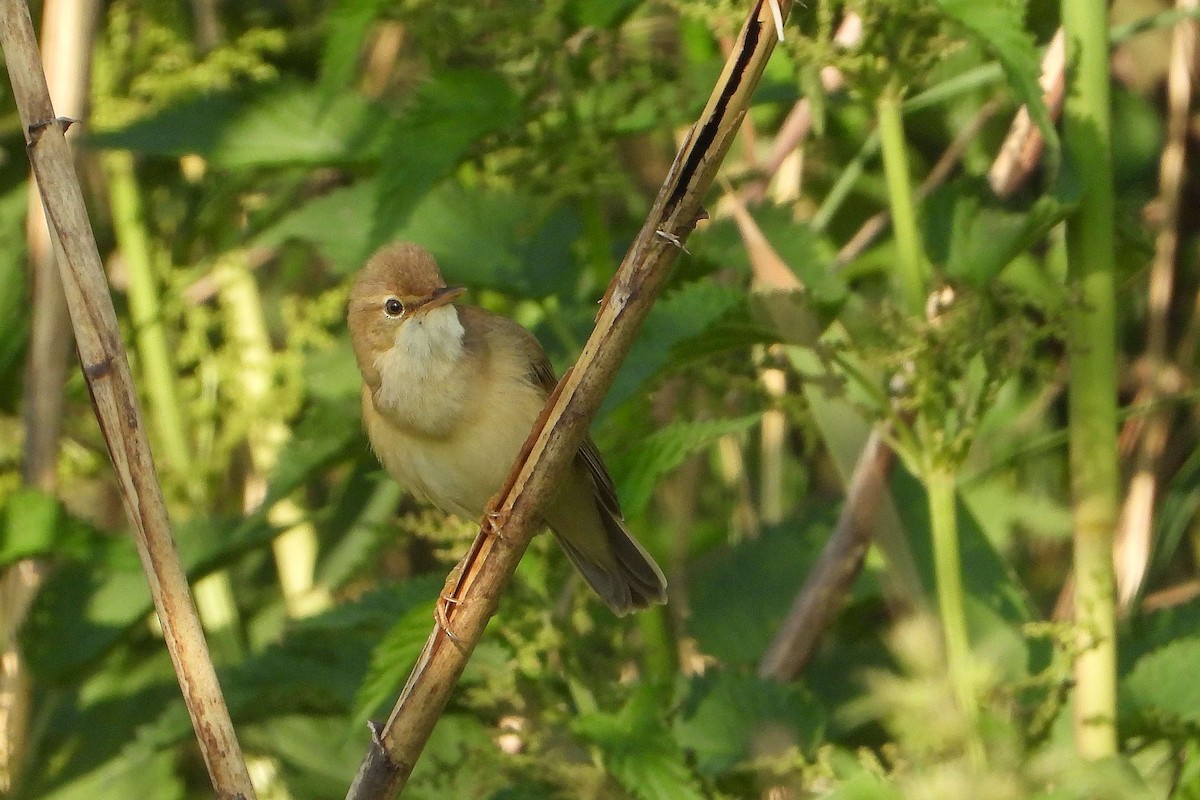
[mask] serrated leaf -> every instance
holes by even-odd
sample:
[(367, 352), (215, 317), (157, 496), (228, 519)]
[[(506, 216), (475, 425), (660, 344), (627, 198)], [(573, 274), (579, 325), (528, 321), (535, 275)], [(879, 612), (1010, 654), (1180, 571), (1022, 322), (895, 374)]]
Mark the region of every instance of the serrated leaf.
[(177, 157), (187, 154), (200, 154), (215, 166), (231, 169), (291, 165), (327, 166), (371, 163), (378, 159), (382, 148), (385, 113), (353, 93), (343, 92), (325, 105), (311, 88), (285, 82), (251, 91), (214, 93), (187, 100), (118, 130), (95, 134), (86, 141), (91, 148), (124, 149), (147, 154)]
[(632, 695), (621, 710), (615, 713), (596, 712), (580, 715), (571, 726), (576, 732), (601, 747), (607, 769), (626, 790), (641, 800), (699, 800), (703, 797), (679, 747), (663, 720), (661, 693), (653, 685), (644, 685)]
[(707, 554), (689, 567), (688, 595), (691, 599), (691, 614), (687, 629), (696, 639), (701, 650), (728, 665), (755, 665), (762, 654), (820, 552), (829, 531), (829, 524), (791, 520), (767, 531), (757, 539), (743, 541)]
[(1044, 100), (1039, 82), (1040, 60), (1032, 36), (1025, 28), (1026, 0), (993, 0), (989, 2), (978, 2), (974, 0), (936, 0), (945, 13), (960, 24), (984, 47), (997, 57), (1019, 102), (1025, 105), (1044, 138), (1049, 159), (1052, 163), (1056, 161), (1059, 148), (1057, 132)]
[(435, 75), (418, 90), (416, 101), (390, 130), (378, 180), (379, 201), (373, 221), (371, 243), (376, 246), (387, 241), (389, 233), (404, 222), (422, 197), (440, 180), (450, 175), (474, 143), (487, 134), (509, 127), (517, 120), (519, 109), (517, 98), (502, 75), (484, 69), (446, 70)]
[(632, 517), (643, 512), (660, 480), (679, 466), (690, 455), (713, 445), (722, 437), (743, 432), (759, 422), (761, 413), (734, 419), (721, 419), (696, 422), (678, 421), (672, 423), (638, 442), (637, 448), (623, 458), (612, 460), (611, 466), (619, 487), (625, 513)]
[[(413, 241), (433, 252), (444, 275), (450, 282), (527, 297), (541, 297), (565, 292), (575, 283), (577, 272), (570, 251), (583, 226), (578, 213), (567, 205), (549, 208), (534, 198), (514, 192), (465, 187), (449, 179), (428, 190), (406, 218), (393, 220), (376, 233), (389, 241)], [(255, 243), (271, 247), (292, 239), (312, 243), (340, 274), (348, 274), (361, 267), (370, 252), (372, 235), (361, 220), (375, 218), (379, 202), (377, 181), (363, 181), (308, 202), (260, 234)]]
[(946, 275), (978, 288), (984, 288), (1017, 257), (1042, 241), (1050, 230), (1073, 211), (1078, 201), (1078, 188), (1070, 178), (1070, 170), (1064, 170), (1059, 173), (1063, 178), (1053, 193), (1044, 195), (1025, 208), (1010, 207), (994, 200), (991, 192), (977, 182), (961, 182), (931, 198), (928, 215), (930, 255), (937, 261), (943, 261)]
[(698, 281), (686, 285), (656, 303), (651, 310), (602, 407), (602, 415), (630, 397), (650, 378), (667, 364), (673, 357), (672, 349), (689, 339), (698, 336), (720, 320), (740, 303), (745, 303), (746, 293), (742, 288), (722, 285), (707, 281)]
[(393, 700), (409, 674), (431, 631), (434, 619), (434, 605), (439, 590), (436, 585), (428, 587), (428, 596), (415, 603), (403, 613), (373, 650), (367, 672), (357, 693), (354, 703), (354, 719), (356, 725), (365, 724), (371, 716)]
[[(819, 742), (825, 723), (825, 712), (800, 685), (786, 685), (752, 676), (714, 670), (691, 680), (674, 728), (678, 743), (694, 754), (698, 771), (714, 777), (747, 759), (781, 750), (788, 744), (810, 753)], [(770, 751), (763, 749), (763, 743), (770, 741)]]

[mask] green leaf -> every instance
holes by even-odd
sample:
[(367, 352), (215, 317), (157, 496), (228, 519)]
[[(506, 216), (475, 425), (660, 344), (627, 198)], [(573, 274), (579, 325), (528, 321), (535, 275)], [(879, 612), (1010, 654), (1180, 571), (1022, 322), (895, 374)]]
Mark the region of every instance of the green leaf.
[[(425, 194), (405, 219), (396, 219), (376, 232), (386, 240), (408, 240), (422, 245), (433, 253), (449, 282), (526, 297), (540, 297), (567, 292), (578, 276), (570, 251), (583, 226), (578, 213), (567, 205), (546, 209), (544, 203), (520, 193), (464, 187), (454, 180), (446, 180)], [(371, 250), (371, 233), (361, 221), (378, 215), (378, 182), (364, 181), (309, 202), (258, 235), (257, 244), (271, 247), (292, 239), (312, 243), (339, 273), (347, 274), (361, 267)]]
[(749, 759), (782, 751), (789, 745), (811, 753), (819, 742), (825, 725), (825, 712), (800, 685), (786, 685), (752, 676), (713, 670), (691, 680), (675, 726), (676, 739), (680, 745), (694, 754), (698, 771), (714, 777)]
[(927, 237), (931, 258), (944, 262), (945, 275), (981, 289), (986, 288), (1012, 261), (1032, 247), (1042, 242), (1051, 229), (1072, 212), (1078, 203), (1078, 188), (1066, 177), (1053, 193), (1041, 196), (1026, 208), (1014, 207), (997, 202), (983, 183), (966, 181), (960, 182), (931, 198), (926, 216), (929, 228)]
[(687, 630), (695, 637), (702, 652), (712, 655), (727, 665), (756, 665), (819, 554), (830, 529), (829, 523), (806, 520), (790, 520), (781, 525), (766, 531), (761, 537), (720, 548), (701, 557), (689, 569), (688, 595), (691, 599), (691, 614)]
[(451, 174), (475, 142), (486, 135), (513, 125), (518, 118), (519, 106), (517, 98), (502, 75), (486, 70), (464, 69), (442, 71), (419, 88), (414, 104), (390, 130), (379, 176), (379, 202), (373, 220), (371, 243), (376, 246), (387, 241), (389, 232), (404, 223), (418, 202), (437, 182)]
[(567, 17), (575, 27), (613, 28), (625, 19), (641, 4), (642, 0), (569, 0), (565, 9)]
[(651, 310), (602, 407), (601, 416), (636, 393), (642, 385), (673, 359), (674, 349), (689, 339), (699, 336), (746, 299), (746, 292), (741, 288), (722, 285), (707, 281), (697, 281), (686, 285), (656, 303)]
[(993, 0), (989, 2), (978, 2), (974, 0), (936, 0), (945, 13), (964, 27), (969, 34), (998, 58), (1018, 101), (1029, 109), (1030, 115), (1044, 137), (1050, 163), (1057, 163), (1059, 144), (1056, 130), (1044, 100), (1039, 82), (1040, 60), (1032, 35), (1025, 29), (1026, 0)]
[(374, 714), (390, 705), (398, 693), (428, 638), (434, 623), (434, 606), (441, 585), (435, 581), (427, 581), (410, 591), (405, 610), (399, 614), (399, 618), (373, 650), (368, 668), (354, 702), (354, 719), (356, 725), (364, 724)]
[(641, 440), (636, 449), (628, 451), (624, 458), (612, 460), (611, 467), (619, 487), (623, 507), (627, 516), (636, 516), (644, 510), (661, 478), (677, 468), (690, 455), (713, 445), (723, 436), (740, 433), (757, 424), (762, 414), (753, 414), (746, 417), (695, 422), (677, 421)]
[(119, 130), (99, 133), (87, 139), (88, 146), (106, 149), (127, 149), (146, 154), (177, 157), (187, 154), (200, 154), (215, 166), (231, 169), (271, 166), (298, 165), (324, 166), (373, 163), (380, 156), (386, 114), (354, 93), (343, 92), (325, 105), (311, 88), (291, 83), (282, 83), (248, 92), (236, 91), (209, 94), (180, 103)]
[(623, 788), (639, 800), (699, 800), (703, 797), (685, 761), (682, 750), (675, 741), (662, 718), (661, 694), (654, 686), (644, 685), (633, 694), (623, 708), (617, 713), (596, 712), (580, 715), (571, 726), (577, 733), (601, 747), (607, 769)]
[(1123, 717), (1127, 714), (1134, 718), (1139, 725), (1158, 730), (1185, 725), (1194, 730), (1200, 730), (1200, 682), (1195, 679), (1195, 669), (1200, 660), (1200, 636), (1177, 639), (1138, 659), (1131, 672), (1120, 682), (1120, 695)]
[(19, 559), (37, 556), (69, 555), (83, 558), (96, 535), (91, 527), (69, 515), (55, 497), (34, 489), (24, 488), (16, 491), (8, 500), (3, 515), (4, 535), (0, 542), (0, 568)]
[(185, 797), (184, 786), (176, 766), (176, 754), (170, 751), (158, 751), (139, 743), (133, 743), (118, 756), (104, 762), (95, 769), (71, 779), (46, 791), (27, 795), (42, 800), (94, 800), (98, 798), (154, 798), (158, 800), (173, 800)]

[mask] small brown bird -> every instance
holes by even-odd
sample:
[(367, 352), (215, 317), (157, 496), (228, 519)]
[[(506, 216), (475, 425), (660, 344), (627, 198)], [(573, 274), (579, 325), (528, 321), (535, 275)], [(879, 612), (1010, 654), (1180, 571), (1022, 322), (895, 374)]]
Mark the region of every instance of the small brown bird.
[[(557, 380), (537, 339), (518, 324), (477, 307), (453, 305), (464, 289), (447, 287), (431, 254), (413, 243), (387, 245), (371, 257), (355, 281), (349, 302), (348, 323), (357, 362), (363, 378), (362, 413), (372, 448), (390, 474), (400, 483), (443, 510), (472, 520), (481, 516), (489, 499), (499, 490)], [(572, 563), (601, 598), (617, 615), (665, 601), (665, 580), (660, 569), (626, 529), (612, 481), (591, 438), (587, 438), (542, 514)]]

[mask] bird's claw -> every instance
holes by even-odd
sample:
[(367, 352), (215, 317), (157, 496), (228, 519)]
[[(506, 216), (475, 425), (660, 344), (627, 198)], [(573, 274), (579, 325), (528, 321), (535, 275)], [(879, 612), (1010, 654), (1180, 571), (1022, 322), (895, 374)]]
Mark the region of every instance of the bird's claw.
[(445, 594), (441, 594), (435, 606), (435, 621), (438, 626), (454, 644), (461, 644), (461, 638), (451, 630), (447, 611), (448, 607), (460, 604), (461, 601)]

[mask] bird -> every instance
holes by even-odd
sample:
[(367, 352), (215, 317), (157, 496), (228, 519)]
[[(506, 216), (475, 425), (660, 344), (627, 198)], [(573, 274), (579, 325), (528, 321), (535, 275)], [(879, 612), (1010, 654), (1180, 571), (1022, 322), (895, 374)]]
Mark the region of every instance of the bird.
[[(539, 341), (520, 324), (476, 306), (457, 303), (465, 289), (446, 285), (433, 254), (415, 243), (400, 242), (383, 246), (367, 260), (352, 283), (346, 321), (361, 379), (362, 418), (372, 449), (388, 473), (411, 492), (447, 513), (479, 520), (492, 497), (499, 491), (557, 380)], [(617, 616), (666, 602), (666, 581), (660, 568), (626, 527), (613, 481), (591, 436), (586, 438), (543, 507), (542, 518), (574, 566), (599, 597)]]

